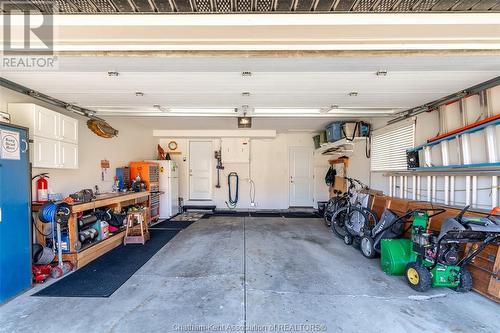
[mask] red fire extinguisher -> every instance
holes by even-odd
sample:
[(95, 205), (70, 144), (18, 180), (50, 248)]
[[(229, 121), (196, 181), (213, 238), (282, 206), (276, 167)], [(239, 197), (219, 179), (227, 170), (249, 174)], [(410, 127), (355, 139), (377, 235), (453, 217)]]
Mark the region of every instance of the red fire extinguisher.
[(43, 203), (48, 202), (48, 182), (47, 178), (49, 178), (48, 173), (42, 173), (33, 177), (33, 180), (37, 178), (38, 178), (36, 182), (36, 201), (40, 203)]

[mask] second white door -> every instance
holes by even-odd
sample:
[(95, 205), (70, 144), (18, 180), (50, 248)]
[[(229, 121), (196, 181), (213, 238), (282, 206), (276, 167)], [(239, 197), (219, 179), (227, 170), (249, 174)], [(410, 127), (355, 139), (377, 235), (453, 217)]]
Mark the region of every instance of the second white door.
[(290, 206), (297, 206), (308, 207), (313, 206), (313, 172), (312, 168), (313, 150), (307, 147), (289, 147), (289, 177), (290, 175), (289, 184), (289, 202)]
[(212, 160), (213, 154), (211, 141), (190, 141), (189, 148), (189, 176), (190, 198), (192, 200), (212, 200)]

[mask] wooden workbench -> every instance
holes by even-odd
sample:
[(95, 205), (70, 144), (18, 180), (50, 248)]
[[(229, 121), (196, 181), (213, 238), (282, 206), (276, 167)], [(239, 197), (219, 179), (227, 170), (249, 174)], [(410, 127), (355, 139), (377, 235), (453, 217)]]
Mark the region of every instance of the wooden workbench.
[[(144, 204), (148, 207), (147, 212), (146, 221), (150, 220), (149, 212), (150, 198), (150, 192), (145, 192), (114, 193), (99, 195), (92, 202), (77, 204), (70, 204), (71, 208), (71, 216), (68, 222), (69, 252), (63, 253), (63, 260), (72, 262), (76, 268), (80, 268), (107, 252), (123, 243), (123, 239), (125, 235), (124, 231), (117, 232), (106, 239), (89, 244), (78, 250), (75, 245), (78, 240), (78, 232), (77, 217), (80, 212), (91, 211), (98, 208), (112, 208), (116, 211), (120, 211), (124, 207), (137, 204)], [(45, 233), (50, 232), (50, 225), (41, 223), (37, 217), (36, 222), (37, 228)], [(38, 243), (45, 245), (45, 237), (40, 232), (36, 232), (36, 236)], [(34, 204), (32, 207), (33, 212), (37, 213), (42, 204)]]

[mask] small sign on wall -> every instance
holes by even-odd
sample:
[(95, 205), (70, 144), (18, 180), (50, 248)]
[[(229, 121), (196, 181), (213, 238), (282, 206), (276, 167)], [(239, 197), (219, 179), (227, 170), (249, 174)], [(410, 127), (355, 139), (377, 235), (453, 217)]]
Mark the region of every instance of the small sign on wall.
[(101, 169), (106, 169), (110, 168), (110, 164), (109, 160), (101, 160)]
[(103, 159), (105, 160), (101, 160), (100, 164), (101, 166), (101, 181), (106, 182), (107, 182), (111, 181), (110, 176), (108, 170), (110, 168), (110, 164), (109, 160)]
[(1, 152), (0, 157), (3, 159), (16, 160), (20, 160), (20, 137), (19, 132), (10, 131), (6, 130), (2, 130), (0, 135), (1, 139)]

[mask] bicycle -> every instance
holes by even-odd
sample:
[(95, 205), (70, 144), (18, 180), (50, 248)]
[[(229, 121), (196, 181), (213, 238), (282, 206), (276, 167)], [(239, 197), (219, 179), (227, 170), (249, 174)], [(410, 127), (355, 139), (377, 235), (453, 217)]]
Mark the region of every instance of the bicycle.
[(332, 215), (331, 224), (332, 231), (343, 240), (346, 245), (350, 245), (354, 242), (354, 238), (360, 238), (370, 231), (371, 229), (378, 221), (375, 213), (368, 208), (369, 194), (361, 194), (361, 190), (365, 190), (369, 188), (358, 180), (346, 177), (346, 179), (349, 183), (348, 191), (339, 199), (342, 204)]

